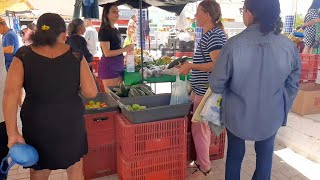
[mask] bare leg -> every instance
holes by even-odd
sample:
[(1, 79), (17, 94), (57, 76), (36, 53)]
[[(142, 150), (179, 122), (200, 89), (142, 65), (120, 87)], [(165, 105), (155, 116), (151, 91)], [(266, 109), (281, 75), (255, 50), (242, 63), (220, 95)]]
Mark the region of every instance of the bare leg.
[(80, 161), (71, 166), (67, 169), (68, 179), (69, 180), (84, 180), (83, 169), (83, 160), (81, 159)]
[(306, 46), (305, 47), (303, 51), (303, 54), (312, 54), (312, 51), (311, 53), (312, 49), (313, 48)]
[(51, 170), (35, 170), (31, 169), (30, 172), (30, 180), (48, 180), (49, 178), (49, 176), (51, 172)]

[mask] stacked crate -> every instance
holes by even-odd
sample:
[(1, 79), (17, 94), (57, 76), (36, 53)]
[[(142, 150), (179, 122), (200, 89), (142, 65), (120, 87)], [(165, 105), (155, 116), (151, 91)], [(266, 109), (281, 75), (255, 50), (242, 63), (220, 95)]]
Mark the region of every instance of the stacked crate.
[(302, 61), (300, 81), (303, 82), (312, 83), (316, 82), (318, 74), (319, 62), (319, 55), (309, 54), (300, 54), (300, 55)]
[(84, 166), (83, 168), (85, 179), (91, 179), (110, 175), (116, 173), (116, 162), (115, 125), (115, 120), (116, 116), (119, 112), (117, 104), (111, 96), (105, 93), (99, 93), (96, 98), (92, 99), (83, 99), (85, 104), (91, 100), (102, 102), (107, 102), (108, 107), (103, 109), (98, 109), (86, 110), (84, 117), (86, 124), (87, 135), (88, 141), (88, 154), (83, 158)]
[[(217, 136), (213, 133), (211, 133), (211, 141), (209, 149), (209, 156), (211, 161), (214, 160), (216, 160), (224, 158), (225, 145), (226, 139), (226, 131), (224, 131), (218, 136)], [(191, 130), (191, 126), (192, 122), (191, 123), (192, 115), (193, 114), (189, 114), (188, 117), (188, 124), (187, 143), (187, 160), (190, 161), (195, 161), (196, 159), (196, 152), (194, 143)]]
[(179, 118), (167, 120), (137, 124), (130, 123), (123, 115), (119, 114), (116, 120), (116, 133), (118, 146), (117, 149), (117, 166), (118, 176), (120, 180), (136, 180), (140, 179), (147, 180), (186, 180), (186, 164), (187, 156), (186, 152), (187, 146), (186, 142), (187, 128), (187, 118)]

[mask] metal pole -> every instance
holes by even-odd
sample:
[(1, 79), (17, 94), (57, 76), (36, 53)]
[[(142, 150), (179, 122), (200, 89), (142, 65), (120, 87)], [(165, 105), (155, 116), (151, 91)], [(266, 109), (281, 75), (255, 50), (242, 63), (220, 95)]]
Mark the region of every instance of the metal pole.
[(142, 15), (142, 0), (139, 0), (139, 4), (140, 18), (140, 39), (141, 55), (142, 71), (141, 70), (142, 74), (142, 82), (144, 82), (144, 75), (143, 77), (144, 72), (143, 65), (144, 65), (143, 50), (143, 34), (142, 29), (143, 31), (142, 27), (143, 28), (142, 24), (143, 20)]

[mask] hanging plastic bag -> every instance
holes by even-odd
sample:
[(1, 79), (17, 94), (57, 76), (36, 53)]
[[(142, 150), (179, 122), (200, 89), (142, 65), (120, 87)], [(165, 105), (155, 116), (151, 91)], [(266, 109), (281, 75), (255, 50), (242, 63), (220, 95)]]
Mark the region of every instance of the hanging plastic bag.
[(184, 81), (182, 80), (180, 80), (180, 76), (178, 74), (176, 77), (176, 82), (172, 84), (172, 91), (171, 96), (170, 105), (173, 105), (187, 103), (190, 99), (188, 93), (188, 83), (186, 79), (186, 77)]
[(202, 116), (202, 120), (205, 121), (209, 121), (216, 125), (220, 126), (221, 125), (220, 116), (220, 112), (222, 99), (222, 95), (220, 94), (216, 94), (212, 93), (205, 103), (205, 104), (200, 114)]

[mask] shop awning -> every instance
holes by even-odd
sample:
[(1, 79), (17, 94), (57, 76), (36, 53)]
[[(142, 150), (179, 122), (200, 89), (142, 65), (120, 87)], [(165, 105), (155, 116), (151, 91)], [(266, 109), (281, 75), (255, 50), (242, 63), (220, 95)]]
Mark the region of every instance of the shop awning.
[(3, 14), (7, 11), (5, 10), (14, 11), (24, 11), (33, 9), (33, 6), (26, 0), (0, 0), (0, 14)]
[[(179, 15), (182, 11), (187, 3), (190, 3), (200, 1), (198, 0), (143, 0), (143, 8), (148, 8), (146, 7), (153, 6), (158, 7), (167, 11), (174, 12)], [(130, 6), (133, 8), (139, 8), (139, 0), (99, 0), (99, 5), (102, 6), (107, 3), (113, 2), (117, 2), (120, 5), (125, 4)]]

